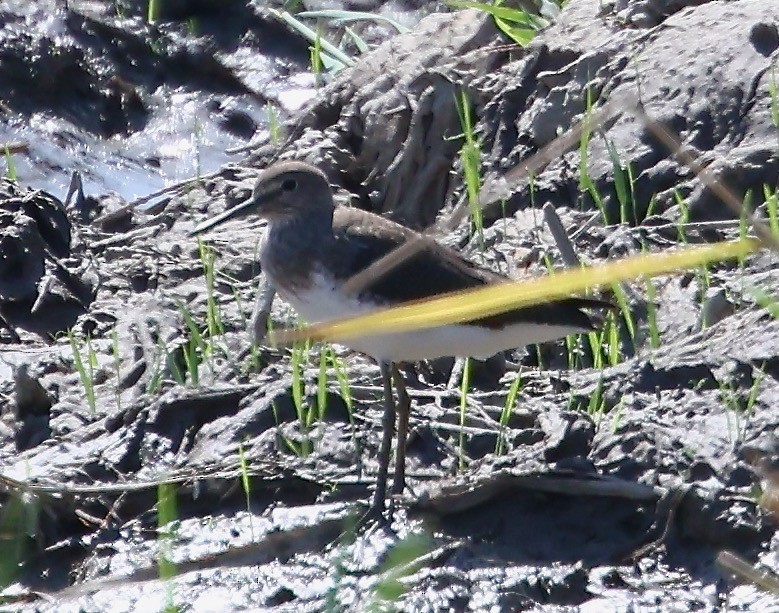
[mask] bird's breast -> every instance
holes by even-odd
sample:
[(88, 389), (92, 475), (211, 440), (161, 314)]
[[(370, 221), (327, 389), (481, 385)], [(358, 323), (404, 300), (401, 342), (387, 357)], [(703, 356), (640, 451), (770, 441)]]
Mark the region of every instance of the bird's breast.
[(262, 271), (277, 290), (283, 297), (291, 292), (305, 289), (312, 282), (312, 271), (317, 265), (318, 257), (314, 241), (306, 240), (304, 236), (289, 229), (270, 226), (260, 241), (258, 256)]
[(310, 274), (305, 284), (276, 284), (277, 291), (281, 297), (293, 307), (306, 322), (313, 323), (344, 318), (368, 312), (382, 306), (372, 301), (359, 300), (355, 297), (346, 295), (339, 290), (339, 285), (333, 277), (318, 269), (313, 269)]

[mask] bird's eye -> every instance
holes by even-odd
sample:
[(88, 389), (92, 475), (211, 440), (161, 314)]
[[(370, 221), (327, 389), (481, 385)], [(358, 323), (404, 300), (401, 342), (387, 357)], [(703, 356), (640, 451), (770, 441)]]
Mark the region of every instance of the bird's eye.
[(297, 187), (297, 181), (291, 178), (287, 178), (282, 182), (281, 186), (282, 190), (289, 192), (295, 190)]

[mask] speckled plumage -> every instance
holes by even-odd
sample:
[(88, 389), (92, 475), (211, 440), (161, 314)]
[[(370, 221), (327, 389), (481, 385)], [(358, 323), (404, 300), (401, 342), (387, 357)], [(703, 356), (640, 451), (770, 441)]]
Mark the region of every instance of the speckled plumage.
[[(228, 219), (256, 212), (270, 221), (260, 252), (261, 265), (282, 297), (291, 302), (308, 322), (348, 316), (373, 308), (419, 299), (508, 280), (501, 275), (475, 265), (456, 252), (429, 239), (424, 249), (363, 289), (358, 296), (342, 296), (343, 312), (328, 309), (321, 313), (306, 295), (308, 290), (315, 290), (319, 299), (329, 284), (337, 294), (341, 284), (409, 239), (419, 236), (416, 232), (383, 217), (357, 209), (334, 205), (331, 190), (324, 174), (317, 169), (301, 162), (284, 162), (270, 167), (259, 177), (252, 199), (198, 228), (205, 229)], [(540, 326), (538, 333), (527, 336), (527, 343), (539, 342), (592, 328), (589, 318), (580, 308), (596, 304), (580, 299), (569, 299), (550, 304), (519, 309), (464, 324), (500, 330), (517, 323)], [(508, 344), (513, 335), (507, 334), (505, 344), (497, 340), (494, 352), (516, 346)], [(457, 355), (468, 353), (466, 344)], [(435, 357), (428, 353), (415, 359)], [(414, 355), (405, 355), (403, 359), (414, 359)], [(375, 358), (387, 357), (373, 352)]]
[[(360, 210), (334, 206), (332, 192), (324, 174), (316, 168), (300, 162), (286, 162), (273, 165), (264, 171), (258, 180), (251, 199), (198, 226), (194, 231), (201, 232), (232, 218), (254, 213), (268, 220), (268, 228), (261, 245), (260, 260), (264, 272), (278, 292), (309, 323), (351, 316), (377, 308), (508, 280), (487, 269), (476, 266), (454, 251), (426, 238), (425, 248), (366, 286), (356, 295), (347, 294), (343, 288), (345, 282), (411, 238), (420, 237), (417, 233), (382, 217)], [(384, 388), (385, 406), (376, 490), (371, 507), (371, 514), (380, 517), (383, 511), (392, 437), (397, 421), (398, 441), (393, 493), (400, 493), (404, 487), (405, 445), (409, 419), (410, 401), (394, 363), (450, 355), (486, 357), (504, 349), (555, 339), (571, 333), (591, 329), (590, 319), (580, 308), (602, 304), (579, 299), (569, 299), (550, 304), (522, 309), (465, 323), (411, 332), (360, 337), (349, 341), (351, 347), (379, 360)], [(401, 402), (396, 413), (392, 390), (393, 379)]]

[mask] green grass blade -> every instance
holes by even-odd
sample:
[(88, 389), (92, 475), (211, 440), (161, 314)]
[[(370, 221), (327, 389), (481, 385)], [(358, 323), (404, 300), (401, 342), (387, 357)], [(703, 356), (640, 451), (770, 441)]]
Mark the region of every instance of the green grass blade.
[(660, 345), (660, 339), (658, 325), (657, 321), (656, 290), (650, 278), (644, 278), (646, 288), (647, 298), (647, 324), (649, 328), (650, 345), (652, 349), (657, 349)]
[(466, 358), (464, 362), (460, 394), (459, 426), (460, 426), (458, 453), (458, 465), (461, 472), (465, 470), (465, 462), (464, 458), (465, 450), (465, 436), (464, 432), (465, 422), (465, 417), (468, 404), (468, 394), (470, 387), (470, 358)]
[(547, 26), (548, 22), (544, 19), (522, 9), (505, 6), (497, 3), (493, 4), (489, 4), (480, 2), (463, 0), (448, 0), (446, 3), (455, 8), (469, 8), (476, 9), (495, 17), (511, 22), (525, 25), (532, 28), (539, 29)]
[(351, 38), (360, 53), (363, 54), (368, 53), (370, 50), (369, 46), (365, 40), (356, 32), (351, 28), (347, 26), (345, 29), (346, 34)]
[(147, 21), (150, 23), (155, 23), (159, 18), (160, 13), (163, 0), (149, 0), (147, 10)]
[(463, 145), (460, 151), (460, 155), (472, 225), (476, 230), (481, 249), (484, 250), (483, 213), (479, 197), (482, 182), (480, 173), (481, 157), (480, 145), (476, 137), (470, 101), (466, 92), (462, 91), (459, 98), (455, 97), (455, 105), (457, 110), (464, 139)]
[(91, 360), (91, 356), (86, 357), (89, 365), (89, 369), (85, 366), (77, 340), (72, 329), (68, 329), (68, 336), (73, 355), (74, 365), (79, 375), (85, 394), (89, 408), (92, 413), (96, 413), (96, 401), (94, 387), (94, 373)]
[(762, 289), (754, 286), (746, 286), (745, 291), (751, 295), (759, 306), (767, 310), (775, 319), (779, 319), (779, 299)]
[(3, 549), (3, 554), (0, 558), (0, 592), (16, 580), (27, 557), (31, 554), (30, 547), (38, 532), (40, 506), (38, 498), (33, 496), (19, 496), (9, 493), (4, 503), (0, 509), (0, 545)]
[(519, 392), (522, 386), (522, 372), (521, 368), (512, 382), (503, 407), (499, 420), (499, 431), (495, 449), (495, 455), (501, 455), (505, 452), (504, 444), (505, 433), (511, 414), (514, 409)]
[(372, 21), (380, 23), (385, 23), (396, 29), (398, 33), (408, 33), (410, 29), (396, 21), (390, 18), (377, 14), (365, 12), (332, 9), (330, 10), (306, 11), (295, 14), (297, 18), (309, 19), (307, 18), (316, 19), (320, 18), (343, 22), (356, 21)]
[(327, 354), (324, 349), (320, 352), (319, 359), (319, 368), (317, 382), (317, 400), (318, 418), (321, 422), (325, 418), (327, 406)]
[(633, 206), (631, 199), (631, 187), (628, 176), (628, 171), (626, 167), (622, 165), (620, 158), (615, 146), (612, 141), (606, 139), (605, 142), (608, 153), (612, 163), (612, 168), (617, 198), (620, 205), (620, 223), (628, 223), (629, 219), (629, 212)]
[(158, 535), (159, 555), (158, 560), (159, 576), (166, 586), (166, 602), (165, 611), (171, 611), (176, 610), (173, 598), (173, 579), (177, 573), (177, 566), (172, 560), (172, 545), (178, 517), (177, 510), (175, 485), (171, 483), (159, 483), (158, 488), (158, 501), (157, 505), (158, 525)]
[(13, 155), (6, 144), (4, 153), (6, 162), (6, 175), (9, 180), (13, 182), (18, 182), (18, 176), (17, 172), (13, 158)]
[(243, 444), (239, 442), (238, 450), (241, 485), (245, 495), (247, 513), (249, 518), (250, 531), (253, 541), (254, 539), (254, 532), (251, 505), (251, 482), (249, 474), (249, 463), (244, 450)]
[(779, 197), (776, 191), (772, 191), (766, 184), (763, 189), (765, 201), (766, 211), (768, 219), (768, 223), (771, 233), (779, 240)]
[(635, 346), (636, 335), (636, 328), (632, 313), (627, 296), (623, 287), (619, 284), (612, 284), (611, 287), (613, 294), (616, 300), (630, 337)]
[(320, 38), (317, 32), (307, 26), (286, 11), (280, 11), (272, 9), (268, 9), (269, 13), (287, 24), (293, 29), (313, 43), (319, 38), (322, 51), (338, 64), (333, 68), (339, 69), (354, 65), (355, 61), (332, 44), (326, 40)]

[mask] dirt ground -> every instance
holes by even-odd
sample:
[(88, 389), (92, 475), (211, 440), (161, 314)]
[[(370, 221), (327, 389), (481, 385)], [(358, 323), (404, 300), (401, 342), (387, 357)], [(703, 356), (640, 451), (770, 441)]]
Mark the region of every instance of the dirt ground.
[[(720, 560), (732, 554), (761, 570), (779, 572), (775, 514), (779, 420), (778, 256), (767, 249), (735, 261), (604, 290), (603, 297), (625, 305), (603, 324), (604, 333), (515, 350), (482, 362), (445, 359), (402, 367), (413, 403), (407, 485), (390, 528), (353, 529), (374, 485), (382, 412), (380, 370), (370, 359), (342, 347), (250, 348), (246, 331), (261, 275), (256, 255), (263, 226), (255, 219), (232, 223), (198, 241), (189, 234), (196, 224), (246, 198), (259, 169), (279, 159), (303, 159), (325, 170), (340, 199), (421, 229), (449, 216), (464, 191), (460, 153), (464, 138), (456, 99), (472, 107), (485, 182), (508, 190), (485, 211), (483, 238), (465, 221), (437, 237), (477, 262), (515, 277), (567, 264), (542, 207), (555, 209), (577, 256), (587, 263), (740, 237), (741, 226), (708, 186), (632, 113), (614, 114), (585, 141), (578, 137), (523, 182), (507, 187), (498, 180), (608, 101), (636, 97), (649, 116), (669, 128), (697, 160), (762, 218), (769, 218), (779, 174), (776, 78), (779, 1), (677, 2), (571, 0), (526, 50), (510, 43), (491, 17), (477, 11), (448, 12), (436, 3), (346, 3), (338, 8), (378, 11), (411, 29), (407, 34), (377, 22), (350, 24), (375, 50), (361, 56), (353, 41), (344, 46), (358, 61), (320, 84), (310, 70), (310, 47), (257, 2), (168, 2), (155, 25), (137, 2), (0, 3), (0, 145), (8, 146), (0, 195), (0, 537), (8, 549), (0, 568), (3, 610), (57, 611), (224, 610), (322, 611), (779, 611), (775, 574), (759, 583), (736, 577)], [(295, 325), (295, 312), (276, 299), (269, 319), (274, 328)], [(345, 29), (328, 20), (322, 35), (337, 41)]]

